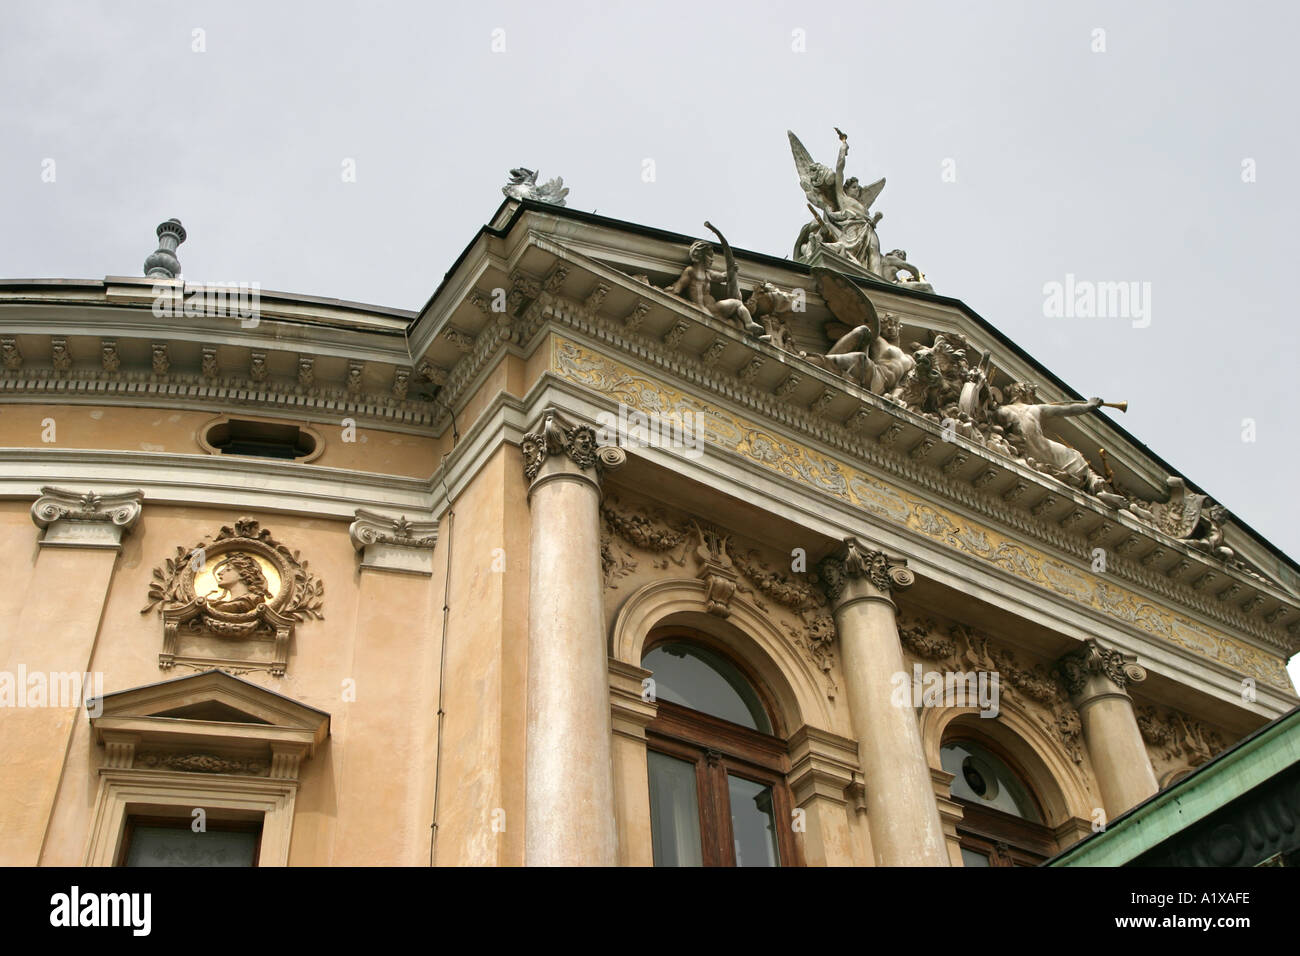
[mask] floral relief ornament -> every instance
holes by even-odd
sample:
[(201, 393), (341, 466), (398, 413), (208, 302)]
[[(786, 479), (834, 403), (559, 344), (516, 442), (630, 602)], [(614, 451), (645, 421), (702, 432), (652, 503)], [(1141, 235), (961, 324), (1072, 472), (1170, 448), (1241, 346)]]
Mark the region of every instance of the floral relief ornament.
[[(296, 624), (309, 619), (322, 619), (323, 583), (308, 570), (307, 562), (277, 540), (254, 519), (244, 517), (220, 529), (216, 536), (190, 549), (178, 547), (174, 556), (155, 569), (143, 615), (158, 607), (164, 624), (164, 644), (159, 665), (165, 670), (178, 663), (220, 666), (257, 661), (256, 642), (273, 641), (271, 659), (261, 661), (274, 676), (283, 676), (287, 662), (288, 644)], [(182, 647), (189, 639), (214, 637), (231, 642), (229, 654), (244, 657), (192, 657)]]

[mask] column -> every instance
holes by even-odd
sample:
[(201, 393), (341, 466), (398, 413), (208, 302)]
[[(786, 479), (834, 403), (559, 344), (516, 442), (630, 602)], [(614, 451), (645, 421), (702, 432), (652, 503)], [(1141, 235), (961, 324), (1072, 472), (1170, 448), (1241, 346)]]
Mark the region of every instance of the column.
[(114, 494), (80, 493), (46, 486), (32, 507), (32, 517), (40, 531), (40, 547), (27, 595), (0, 679), (9, 682), (14, 697), (4, 700), (4, 732), (0, 736), (0, 763), (12, 785), (0, 797), (0, 865), (37, 866), (74, 726), (86, 696), (103, 694), (103, 679), (89, 673), (96, 638), (122, 538), (140, 519), (143, 494), (139, 491)]
[(619, 466), (626, 455), (616, 447), (597, 448), (592, 426), (568, 424), (555, 410), (547, 410), (539, 430), (525, 435), (521, 446), (531, 514), (530, 545), (525, 812), (525, 864), (531, 866), (618, 865), (618, 845), (615, 819), (607, 642), (605, 637), (599, 525), (599, 471)]
[(1136, 663), (1136, 657), (1102, 645), (1095, 639), (1087, 639), (1082, 647), (1064, 656), (1058, 663), (1058, 671), (1070, 695), (1071, 702), (1080, 715), (1085, 742), (1098, 783), (1107, 819), (1112, 819), (1157, 792), (1158, 786), (1126, 686), (1146, 679), (1146, 670)]
[(841, 555), (823, 561), (819, 569), (834, 611), (848, 700), (865, 784), (865, 798), (874, 855), (878, 866), (947, 866), (950, 862), (916, 716), (912, 707), (896, 707), (892, 701), (893, 675), (906, 672), (891, 591), (909, 586), (915, 578), (901, 560), (867, 548), (850, 537)]
[(338, 781), (332, 863), (351, 866), (428, 866), (430, 851), (429, 813), (434, 771), (437, 717), (431, 704), (438, 696), (438, 633), (442, 627), (432, 583), (434, 549), (438, 538), (438, 522), (419, 519), (394, 518), (358, 508), (348, 534), (360, 557), (352, 665), (345, 676), (354, 680), (345, 706), (347, 713), (340, 755), (348, 770)]

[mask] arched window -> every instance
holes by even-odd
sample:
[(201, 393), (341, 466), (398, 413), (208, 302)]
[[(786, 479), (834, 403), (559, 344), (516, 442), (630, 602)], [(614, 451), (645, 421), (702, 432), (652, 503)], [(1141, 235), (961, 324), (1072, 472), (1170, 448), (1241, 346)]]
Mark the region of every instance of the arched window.
[(958, 827), (963, 861), (966, 866), (1033, 866), (1054, 854), (1057, 848), (1052, 830), (1045, 825), (1042, 810), (1032, 792), (1007, 758), (984, 743), (963, 737), (946, 742), (941, 749), (941, 763), (944, 770), (955, 775), (950, 788), (952, 796), (963, 808), (963, 818)]
[(795, 863), (791, 799), (783, 779), (789, 768), (785, 743), (774, 734), (773, 713), (753, 682), (732, 661), (695, 633), (677, 631), (657, 633), (641, 665), (652, 672), (659, 716), (647, 727), (648, 765), (654, 862), (656, 866), (777, 866)]

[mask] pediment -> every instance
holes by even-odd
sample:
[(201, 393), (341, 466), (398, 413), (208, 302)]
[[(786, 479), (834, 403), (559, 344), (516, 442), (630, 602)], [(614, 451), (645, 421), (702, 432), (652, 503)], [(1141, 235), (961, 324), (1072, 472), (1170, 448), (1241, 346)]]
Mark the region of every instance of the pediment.
[(198, 745), (221, 751), (271, 754), (287, 747), (308, 756), (329, 736), (330, 714), (221, 671), (212, 670), (110, 694), (87, 702), (97, 742), (104, 743), (130, 738), (139, 745), (157, 745), (173, 751)]

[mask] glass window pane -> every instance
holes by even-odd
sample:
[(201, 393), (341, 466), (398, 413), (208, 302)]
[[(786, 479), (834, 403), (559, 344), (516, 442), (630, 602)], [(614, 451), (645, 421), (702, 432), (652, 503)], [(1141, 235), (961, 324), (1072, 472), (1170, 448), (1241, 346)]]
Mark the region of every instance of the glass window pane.
[(703, 866), (696, 772), (694, 764), (653, 751), (648, 751), (648, 762), (654, 866)]
[(988, 856), (963, 847), (961, 851), (963, 863), (965, 867), (990, 867), (990, 861)]
[(755, 691), (735, 667), (722, 657), (702, 648), (680, 642), (661, 645), (644, 656), (642, 666), (653, 672), (656, 697), (766, 733), (771, 733), (771, 725)]
[(774, 808), (771, 787), (728, 774), (728, 784), (736, 866), (769, 867), (779, 866), (779, 856), (776, 837)]
[(126, 862), (126, 867), (253, 867), (258, 834), (248, 831), (210, 830), (200, 833), (193, 832), (190, 827), (144, 826), (137, 825), (132, 828), (130, 845)]
[(980, 803), (991, 808), (1034, 822), (1042, 822), (1039, 812), (1027, 789), (1015, 774), (1003, 761), (976, 744), (963, 741), (944, 745), (941, 751), (941, 763), (944, 770), (955, 775), (951, 788), (952, 796)]

